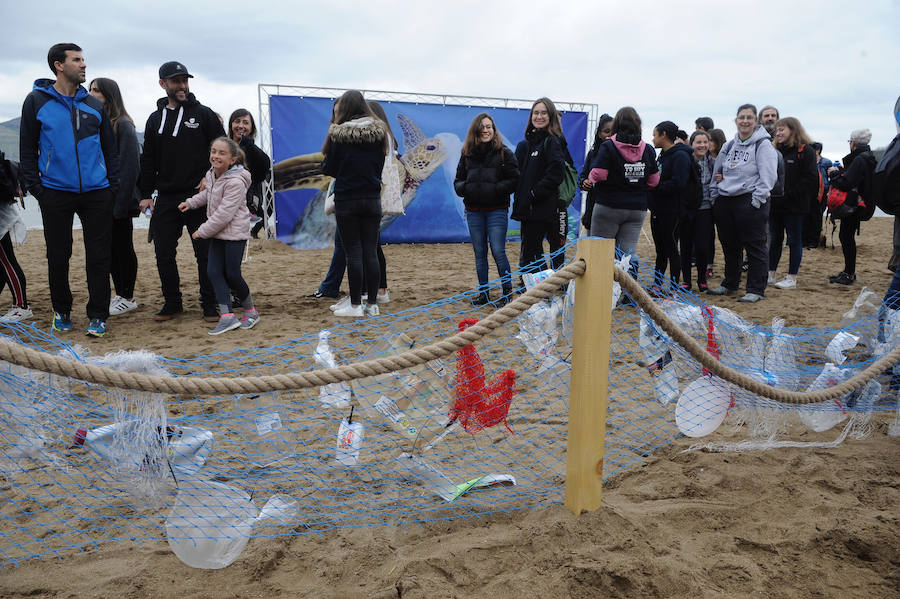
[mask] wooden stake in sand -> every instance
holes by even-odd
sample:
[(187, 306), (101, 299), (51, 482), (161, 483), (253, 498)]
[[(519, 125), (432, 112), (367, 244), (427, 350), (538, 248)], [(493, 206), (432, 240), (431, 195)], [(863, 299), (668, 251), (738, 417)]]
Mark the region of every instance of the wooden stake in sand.
[(614, 273), (615, 240), (610, 239), (584, 239), (578, 242), (577, 257), (586, 261), (585, 274), (577, 280), (574, 319), (574, 333), (570, 390), (566, 469), (565, 504), (576, 516), (585, 510), (591, 511), (601, 507), (602, 479), (606, 424), (611, 332), (612, 292)]

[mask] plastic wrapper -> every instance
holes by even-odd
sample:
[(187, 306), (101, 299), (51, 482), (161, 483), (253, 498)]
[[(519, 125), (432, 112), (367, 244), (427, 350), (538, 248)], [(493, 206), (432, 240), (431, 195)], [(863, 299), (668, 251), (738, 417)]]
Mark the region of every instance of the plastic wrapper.
[(843, 314), (841, 321), (841, 328), (846, 328), (856, 323), (860, 320), (871, 318), (877, 314), (881, 305), (881, 298), (872, 290), (864, 286), (859, 294), (850, 310)]
[(552, 302), (542, 301), (535, 304), (518, 317), (519, 331), (515, 337), (523, 342), (530, 354), (537, 358), (542, 358), (552, 353), (558, 340), (559, 332), (557, 321), (561, 306), (560, 302)]
[(354, 466), (358, 463), (364, 434), (364, 427), (362, 423), (358, 422), (351, 422), (347, 419), (342, 419), (338, 430), (336, 442), (336, 461), (342, 465), (347, 467)]
[(646, 315), (642, 313), (639, 336), (639, 345), (643, 355), (643, 363), (647, 368), (652, 380), (656, 398), (663, 405), (678, 399), (679, 393), (678, 379), (672, 360), (672, 355), (669, 349), (670, 340), (654, 328)]
[(824, 353), (826, 358), (832, 363), (839, 366), (845, 362), (846, 358), (842, 353), (855, 347), (859, 341), (859, 337), (844, 331), (841, 331), (830, 341), (826, 348)]
[[(798, 417), (804, 425), (816, 432), (823, 432), (830, 429), (847, 418), (847, 396), (835, 400), (798, 406), (797, 413)], [(805, 391), (815, 391), (825, 389), (837, 385), (853, 375), (853, 370), (839, 368), (831, 363), (827, 363), (817, 377)]]
[[(349, 383), (345, 382), (339, 382), (324, 385), (320, 387), (319, 400), (326, 406), (340, 410), (346, 409), (350, 406), (351, 390)], [(319, 332), (319, 340), (314, 353), (315, 362), (320, 366), (327, 368), (337, 368), (337, 361), (330, 347), (329, 339), (331, 332), (327, 329)]]
[(771, 328), (772, 336), (766, 348), (765, 356), (764, 371), (774, 378), (773, 382), (777, 382), (780, 388), (793, 391), (800, 391), (802, 384), (797, 347), (797, 342), (795, 338), (783, 332), (785, 324), (784, 318), (775, 317), (772, 322)]
[(536, 273), (524, 273), (522, 276), (522, 281), (526, 288), (526, 290), (530, 290), (544, 280), (554, 275), (555, 271), (551, 269), (547, 269)]

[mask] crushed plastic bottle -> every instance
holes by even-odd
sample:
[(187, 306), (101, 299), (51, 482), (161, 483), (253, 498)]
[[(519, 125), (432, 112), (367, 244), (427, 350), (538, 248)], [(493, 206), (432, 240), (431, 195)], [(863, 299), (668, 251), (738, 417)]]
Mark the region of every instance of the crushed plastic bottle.
[[(319, 400), (326, 406), (340, 410), (350, 407), (351, 388), (348, 382), (340, 382), (323, 385), (320, 389)], [(331, 332), (326, 329), (319, 332), (319, 340), (314, 353), (314, 360), (320, 366), (327, 368), (337, 368), (337, 361), (331, 349), (329, 339)]]

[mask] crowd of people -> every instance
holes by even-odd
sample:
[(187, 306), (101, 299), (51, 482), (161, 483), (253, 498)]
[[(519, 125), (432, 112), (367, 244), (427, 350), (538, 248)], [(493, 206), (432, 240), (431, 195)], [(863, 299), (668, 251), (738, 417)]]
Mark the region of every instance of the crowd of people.
[[(240, 108), (230, 115), (227, 134), (221, 118), (189, 92), (190, 73), (181, 62), (167, 62), (159, 68), (159, 83), (165, 94), (147, 120), (142, 150), (116, 81), (98, 77), (85, 91), (85, 62), (76, 44), (55, 44), (47, 59), (56, 79), (39, 79), (22, 105), (20, 181), (39, 202), (44, 226), (54, 331), (72, 330), (72, 296), (69, 283), (73, 214), (81, 218), (86, 256), (88, 336), (104, 336), (109, 316), (134, 311), (137, 266), (131, 218), (147, 212), (164, 302), (153, 319), (168, 321), (184, 310), (175, 250), (185, 227), (189, 232), (198, 269), (199, 297), (205, 321), (217, 323), (209, 334), (256, 326), (260, 317), (240, 268), (248, 237), (258, 232), (263, 181), (269, 176), (271, 160), (254, 142), (257, 127), (250, 112)], [(714, 295), (740, 295), (739, 301), (753, 303), (764, 299), (768, 285), (785, 290), (796, 289), (804, 250), (822, 245), (826, 196), (841, 199), (829, 212), (839, 222), (844, 268), (829, 281), (850, 286), (856, 280), (856, 235), (874, 209), (866, 206), (876, 162), (869, 145), (872, 133), (864, 128), (850, 133), (848, 155), (831, 165), (796, 117), (781, 117), (776, 107), (742, 104), (735, 113), (736, 134), (730, 141), (709, 116), (698, 118), (690, 136), (670, 120), (657, 123), (647, 144), (640, 116), (632, 106), (601, 116), (576, 186), (586, 193), (581, 223), (589, 235), (615, 239), (617, 250), (633, 256), (648, 212), (656, 255), (651, 293), (661, 296), (692, 288), (695, 270), (697, 290)], [(474, 252), (478, 289), (472, 303), (502, 305), (523, 288), (521, 274), (545, 269), (544, 241), (548, 242), (552, 268), (561, 266), (564, 258), (558, 251), (568, 236), (567, 207), (576, 191), (565, 184), (574, 167), (555, 104), (545, 96), (533, 102), (522, 140), (513, 152), (506, 147), (490, 113), (477, 114), (466, 131), (453, 187), (462, 200)], [(390, 297), (379, 229), (390, 188), (398, 147), (382, 107), (352, 89), (336, 100), (323, 149), (322, 173), (335, 179), (328, 193), (336, 221), (334, 252), (328, 274), (311, 297), (336, 299), (346, 270), (350, 294), (331, 307), (337, 317), (374, 316)], [(4, 212), (0, 209), (0, 264), (15, 301), (5, 321), (23, 320), (33, 316), (25, 298), (25, 278), (12, 253)], [(522, 224), (518, 281), (514, 281), (505, 248), (511, 197), (511, 217)], [(717, 236), (724, 259), (723, 279), (711, 286)], [(499, 298), (490, 296), (488, 248), (501, 281)], [(786, 272), (778, 279), (785, 238), (789, 253)], [(747, 272), (745, 294), (739, 294), (743, 272)], [(116, 294), (110, 298), (110, 275)]]

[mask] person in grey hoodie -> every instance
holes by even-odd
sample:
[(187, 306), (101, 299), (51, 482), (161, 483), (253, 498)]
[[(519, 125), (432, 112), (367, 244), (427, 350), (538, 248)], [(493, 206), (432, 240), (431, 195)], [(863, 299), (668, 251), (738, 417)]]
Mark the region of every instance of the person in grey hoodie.
[(724, 145), (715, 162), (711, 196), (714, 200), (714, 216), (725, 258), (725, 277), (720, 285), (707, 291), (713, 295), (735, 295), (740, 287), (742, 249), (746, 249), (749, 265), (747, 281), (747, 293), (738, 301), (755, 303), (764, 297), (767, 283), (768, 267), (767, 235), (770, 193), (777, 179), (777, 151), (771, 143), (769, 134), (757, 121), (757, 110), (751, 103), (739, 106), (735, 120), (738, 130), (734, 139)]

